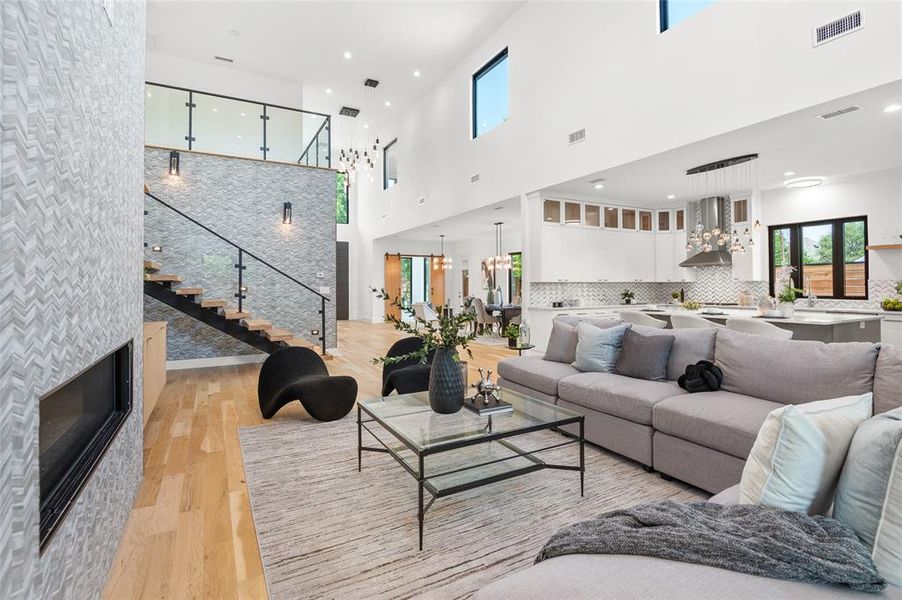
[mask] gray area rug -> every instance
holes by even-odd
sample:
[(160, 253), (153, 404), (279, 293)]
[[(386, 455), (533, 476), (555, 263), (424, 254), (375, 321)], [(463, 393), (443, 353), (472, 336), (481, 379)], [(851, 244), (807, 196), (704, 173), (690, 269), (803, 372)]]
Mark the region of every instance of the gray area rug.
[[(608, 511), (655, 499), (690, 501), (709, 497), (696, 489), (646, 473), (637, 464), (591, 446), (586, 446), (586, 496), (579, 497), (579, 473), (546, 469), (437, 500), (427, 513), (423, 552), (418, 552), (417, 491), (416, 481), (387, 454), (363, 453), (363, 472), (357, 473), (356, 412), (334, 423), (294, 421), (243, 428), (239, 431), (248, 488), (268, 589), (273, 600), (305, 598), (388, 599), (420, 597), (448, 599), (465, 598), (497, 578), (531, 564), (546, 541), (561, 527)], [(530, 450), (562, 442), (563, 437), (550, 431), (515, 438), (519, 446)], [(578, 464), (578, 446), (572, 445), (542, 454), (549, 463)]]

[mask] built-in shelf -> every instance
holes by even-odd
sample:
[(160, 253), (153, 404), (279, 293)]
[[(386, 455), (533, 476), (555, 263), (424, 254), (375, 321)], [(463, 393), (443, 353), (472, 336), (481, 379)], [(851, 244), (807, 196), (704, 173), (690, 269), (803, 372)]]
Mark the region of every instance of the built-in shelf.
[(868, 250), (874, 251), (885, 250), (902, 250), (902, 244), (884, 244), (880, 245), (870, 245), (865, 248)]

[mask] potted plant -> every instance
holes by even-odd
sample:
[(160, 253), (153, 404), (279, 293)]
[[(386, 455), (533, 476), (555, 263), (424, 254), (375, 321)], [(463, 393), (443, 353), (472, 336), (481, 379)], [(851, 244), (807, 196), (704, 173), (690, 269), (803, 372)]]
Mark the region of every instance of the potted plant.
[(634, 292), (628, 289), (624, 289), (620, 294), (621, 300), (623, 304), (630, 304), (635, 297)]
[(520, 334), (520, 326), (514, 323), (510, 323), (504, 330), (503, 335), (507, 338), (508, 342), (508, 347), (513, 348), (517, 348), (518, 341)]
[(784, 317), (792, 317), (794, 313), (794, 303), (798, 294), (803, 292), (803, 290), (793, 287), (791, 280), (789, 280), (784, 286), (777, 296), (779, 303), (778, 307)]
[(680, 293), (679, 291), (672, 291), (671, 295), (672, 301), (672, 303), (677, 304), (679, 303)]
[(374, 363), (384, 363), (391, 364), (412, 359), (425, 363), (429, 355), (434, 351), (429, 380), (429, 399), (432, 410), (438, 413), (447, 414), (455, 413), (462, 408), (465, 394), (465, 384), (460, 367), (460, 350), (466, 351), (467, 355), (472, 358), (472, 353), (467, 345), (476, 337), (476, 332), (461, 333), (474, 318), (473, 314), (463, 313), (453, 316), (440, 313), (436, 321), (428, 321), (418, 318), (412, 309), (403, 305), (399, 298), (391, 298), (384, 289), (370, 288), (377, 298), (389, 301), (392, 306), (399, 308), (401, 314), (409, 315), (410, 321), (388, 314), (386, 320), (394, 325), (396, 329), (421, 339), (423, 344), (419, 350), (405, 355), (393, 357), (378, 357), (373, 359)]

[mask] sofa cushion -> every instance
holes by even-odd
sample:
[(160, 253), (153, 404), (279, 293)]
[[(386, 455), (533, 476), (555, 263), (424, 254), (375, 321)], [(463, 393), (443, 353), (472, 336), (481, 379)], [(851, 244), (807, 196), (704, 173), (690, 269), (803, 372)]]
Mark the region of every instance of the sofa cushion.
[(667, 362), (667, 379), (675, 381), (684, 374), (687, 366), (703, 360), (714, 361), (715, 341), (718, 330), (714, 328), (704, 329), (668, 329), (664, 330), (636, 325), (633, 329), (645, 335), (673, 335), (674, 341)]
[(652, 412), (655, 404), (667, 398), (687, 394), (676, 383), (667, 381), (650, 381), (628, 377), (612, 373), (582, 373), (567, 377), (561, 381), (558, 387), (558, 396), (563, 400), (580, 406), (625, 419), (636, 423), (650, 425), (652, 421)]
[(544, 357), (546, 361), (551, 361), (569, 364), (574, 362), (576, 346), (578, 341), (577, 326), (554, 319)]
[(876, 365), (873, 388), (874, 394), (874, 413), (877, 414), (892, 410), (902, 405), (902, 349), (888, 345), (881, 345)]
[(622, 349), (616, 365), (616, 373), (643, 380), (662, 381), (666, 379), (667, 371), (667, 362), (674, 340), (674, 335), (647, 335), (629, 330), (624, 336)]
[(562, 378), (581, 373), (569, 364), (545, 360), (540, 357), (532, 356), (511, 357), (499, 362), (497, 368), (497, 374), (507, 380), (552, 396), (558, 396), (558, 383)]
[(842, 470), (835, 501), (833, 516), (852, 528), (866, 546), (872, 549), (872, 556), (882, 576), (894, 585), (902, 585), (902, 516), (898, 509), (902, 502), (902, 408), (873, 417), (859, 426), (855, 434)]
[(754, 504), (777, 510), (800, 512), (811, 514), (826, 514), (831, 506), (836, 487), (850, 444), (858, 426), (872, 416), (873, 399), (872, 392), (796, 405), (784, 405), (769, 414), (762, 425), (742, 473), (740, 488), (740, 501), (744, 504)]
[(652, 422), (655, 430), (743, 459), (749, 455), (760, 428), (769, 413), (783, 405), (779, 403), (720, 390), (713, 392), (704, 392), (673, 397), (663, 400), (655, 405)]
[(784, 404), (796, 404), (872, 392), (878, 348), (875, 344), (858, 342), (826, 343), (815, 341), (785, 340), (727, 330), (718, 330), (715, 348), (715, 361), (724, 373), (723, 390), (740, 394), (745, 394)]
[(620, 355), (623, 337), (629, 328), (629, 324), (622, 324), (614, 327), (600, 328), (586, 322), (582, 322), (577, 325), (578, 339), (574, 361), (572, 366), (583, 372), (610, 372), (614, 370)]

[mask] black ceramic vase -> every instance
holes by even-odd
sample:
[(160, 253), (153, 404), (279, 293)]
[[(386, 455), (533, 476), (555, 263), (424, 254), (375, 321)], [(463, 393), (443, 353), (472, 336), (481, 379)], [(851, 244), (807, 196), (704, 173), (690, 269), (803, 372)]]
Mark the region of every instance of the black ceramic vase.
[(431, 367), (429, 383), (429, 395), (430, 405), (433, 411), (443, 414), (450, 414), (458, 412), (462, 408), (465, 393), (461, 370), (458, 362), (454, 360), (454, 352), (448, 349), (440, 348), (435, 351), (434, 358)]

